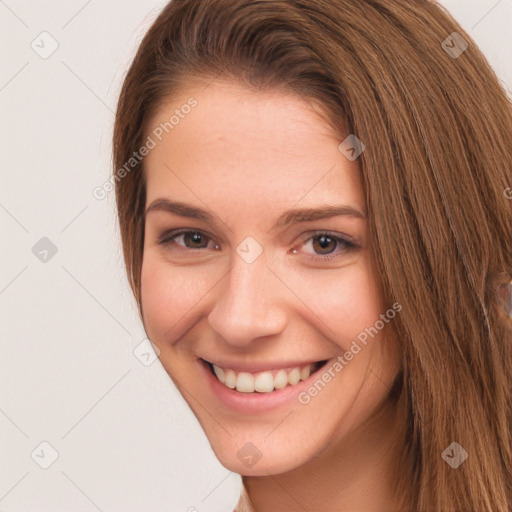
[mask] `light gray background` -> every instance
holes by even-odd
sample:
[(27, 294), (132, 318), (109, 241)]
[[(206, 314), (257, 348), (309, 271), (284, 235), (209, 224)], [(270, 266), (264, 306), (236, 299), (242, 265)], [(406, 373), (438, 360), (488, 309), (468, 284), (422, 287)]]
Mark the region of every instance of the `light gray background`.
[[(105, 0), (31, 1), (0, 0), (2, 66), (0, 70), (1, 150), (0, 226), (2, 234), (0, 276), (1, 344), (0, 363), (0, 512), (42, 511), (125, 512), (222, 512), (231, 511), (239, 496), (240, 477), (219, 465), (198, 423), (156, 359), (150, 366), (144, 345), (136, 349), (145, 337), (125, 276), (115, 215), (113, 191), (103, 200), (94, 199), (92, 190), (106, 181), (111, 171), (111, 137), (115, 106), (123, 77), (144, 32), (166, 1)], [(512, 0), (442, 1), (480, 46), (509, 91), (512, 87)], [(55, 256), (31, 250), (45, 236), (58, 248)], [(51, 48), (49, 36), (39, 36), (45, 30), (58, 42), (58, 49), (45, 60), (31, 48), (32, 40), (41, 53)], [(47, 470), (40, 467), (51, 460), (54, 449), (59, 456)]]

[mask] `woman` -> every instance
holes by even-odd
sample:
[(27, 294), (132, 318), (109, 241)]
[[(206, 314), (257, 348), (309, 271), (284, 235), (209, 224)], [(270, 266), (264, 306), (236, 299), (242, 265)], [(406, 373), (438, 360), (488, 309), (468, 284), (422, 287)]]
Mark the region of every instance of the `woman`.
[(221, 464), (242, 475), (244, 493), (236, 510), (275, 511), (323, 510), (327, 511), (508, 512), (512, 503), (511, 408), (511, 333), (506, 308), (512, 271), (510, 203), (504, 192), (510, 187), (512, 118), (510, 101), (481, 52), (457, 23), (434, 2), (422, 0), (174, 0), (165, 7), (144, 38), (124, 82), (119, 101), (113, 140), (117, 207), (127, 273), (147, 335), (158, 349), (162, 364), (194, 412)]

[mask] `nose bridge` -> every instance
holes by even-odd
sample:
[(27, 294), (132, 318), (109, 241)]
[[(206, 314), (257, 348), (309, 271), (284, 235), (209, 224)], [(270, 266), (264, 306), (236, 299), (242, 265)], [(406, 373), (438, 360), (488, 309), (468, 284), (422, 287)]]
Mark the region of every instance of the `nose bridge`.
[(255, 338), (277, 334), (284, 329), (286, 320), (284, 310), (280, 308), (277, 302), (277, 296), (280, 292), (279, 282), (268, 268), (264, 252), (251, 262), (238, 254), (234, 254), (231, 269), (215, 304), (208, 317), (211, 326), (227, 343), (241, 346), (249, 344)]

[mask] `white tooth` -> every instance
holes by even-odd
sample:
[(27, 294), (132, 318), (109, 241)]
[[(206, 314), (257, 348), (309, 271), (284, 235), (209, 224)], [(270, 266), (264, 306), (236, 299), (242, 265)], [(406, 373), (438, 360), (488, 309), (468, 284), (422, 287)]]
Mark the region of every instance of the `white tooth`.
[(213, 368), (216, 375), (219, 380), (223, 383), (225, 382), (225, 373), (223, 369), (213, 364)]
[(245, 372), (241, 372), (237, 375), (236, 382), (236, 387), (237, 391), (241, 392), (250, 393), (254, 392), (254, 377), (249, 373)]
[(285, 370), (281, 369), (282, 370), (279, 370), (274, 378), (274, 386), (276, 390), (278, 390), (284, 388), (288, 383), (288, 378)]
[(225, 371), (225, 380), (224, 384), (228, 387), (232, 389), (234, 389), (236, 384), (236, 374), (233, 370), (229, 369), (228, 369), (226, 370)]
[(311, 365), (306, 365), (308, 366), (303, 367), (300, 372), (300, 376), (301, 380), (305, 380), (310, 376), (311, 370)]
[(270, 372), (263, 372), (258, 374), (254, 380), (254, 389), (259, 392), (272, 392), (274, 389), (274, 380)]
[(289, 384), (293, 385), (297, 384), (300, 380), (300, 372), (299, 368), (293, 368), (288, 375), (288, 380)]

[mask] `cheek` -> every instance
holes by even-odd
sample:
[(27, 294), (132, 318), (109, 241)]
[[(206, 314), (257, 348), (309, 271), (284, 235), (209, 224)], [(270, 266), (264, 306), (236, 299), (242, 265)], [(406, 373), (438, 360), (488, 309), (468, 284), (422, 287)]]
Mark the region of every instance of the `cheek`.
[(378, 281), (368, 266), (366, 260), (362, 259), (355, 264), (331, 271), (321, 271), (304, 275), (300, 279), (296, 278), (293, 288), (311, 313), (309, 317), (311, 322), (327, 337), (343, 347), (353, 339), (366, 328), (372, 326), (385, 310)]
[(141, 271), (141, 287), (142, 307), (145, 325), (148, 336), (155, 342), (165, 339), (170, 341), (177, 339), (187, 326), (193, 313), (194, 305), (200, 301), (207, 291), (207, 285), (198, 277), (196, 269), (183, 267), (177, 268), (172, 266), (156, 257), (150, 255), (144, 258)]

